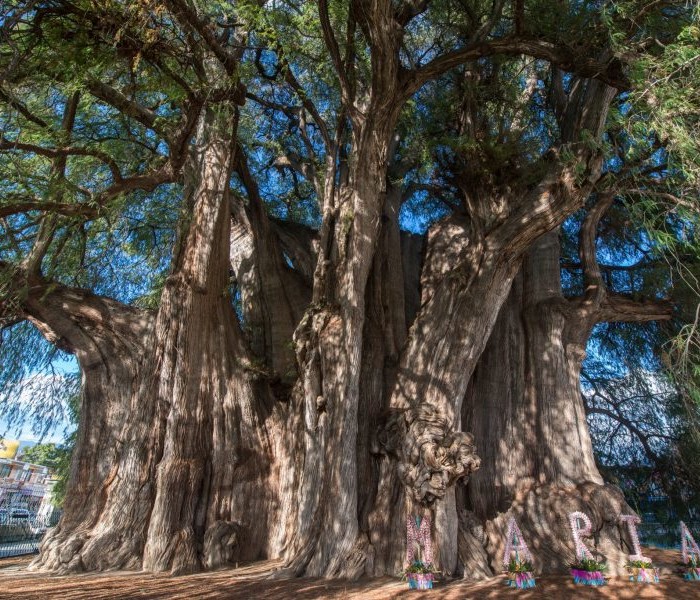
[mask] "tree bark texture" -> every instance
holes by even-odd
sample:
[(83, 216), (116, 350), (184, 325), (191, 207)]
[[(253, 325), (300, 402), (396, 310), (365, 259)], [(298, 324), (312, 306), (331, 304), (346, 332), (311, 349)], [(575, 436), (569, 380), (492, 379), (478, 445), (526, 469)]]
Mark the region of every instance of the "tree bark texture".
[[(543, 157), (541, 180), (525, 189), (486, 185), (474, 195), (466, 178), (461, 183), (465, 206), (433, 226), (424, 240), (401, 235), (397, 224), (402, 195), (387, 182), (399, 104), (399, 39), (383, 21), (394, 19), (389, 3), (378, 3), (376, 19), (362, 23), (364, 33), (384, 60), (373, 60), (372, 90), (362, 107), (349, 110), (354, 158), (343, 177), (336, 178), (336, 164), (330, 159), (318, 242), (270, 221), (236, 139), (236, 109), (225, 103), (205, 107), (188, 164), (185, 189), (187, 216), (156, 315), (149, 315), (100, 299), (118, 317), (109, 321), (114, 330), (103, 336), (100, 318), (89, 320), (93, 338), (66, 342), (84, 370), (83, 415), (71, 489), (77, 490), (60, 525), (45, 544), (37, 565), (50, 570), (132, 568), (183, 573), (266, 557), (285, 556), (287, 573), (337, 577), (398, 572), (405, 556), (405, 526), (407, 514), (432, 512), (437, 566), (449, 575), (461, 572), (460, 547), (478, 548), (479, 522), (496, 523), (493, 505), (477, 497), (471, 514), (463, 513), (463, 495), (454, 485), (479, 469), (478, 447), (489, 443), (484, 458), (500, 488), (489, 493), (499, 506), (510, 507), (513, 483), (526, 464), (497, 456), (488, 419), (508, 419), (525, 453), (533, 434), (558, 439), (571, 427), (570, 448), (554, 445), (531, 457), (532, 468), (554, 487), (600, 485), (581, 411), (577, 408), (561, 419), (562, 406), (579, 406), (577, 366), (552, 350), (547, 356), (549, 371), (513, 386), (527, 399), (524, 406), (513, 395), (498, 416), (476, 410), (474, 371), (529, 246), (583, 204), (600, 172), (601, 160), (595, 149), (564, 139), (573, 158)], [(517, 355), (524, 365), (555, 339), (561, 339), (569, 356), (580, 356), (580, 345), (567, 344), (566, 322), (557, 312), (559, 304), (537, 288), (527, 292), (550, 317), (544, 330), (527, 329)], [(569, 131), (590, 130), (598, 137), (612, 92), (600, 83), (579, 86), (563, 115)], [(48, 314), (53, 291), (24, 309), (50, 339), (69, 339), (69, 327), (82, 322), (79, 310), (64, 303), (55, 315)], [(231, 304), (229, 268), (242, 298), (242, 327)], [(247, 191), (247, 203), (230, 194), (230, 178), (236, 169)], [(468, 397), (468, 423), (475, 435), (463, 432), (463, 398)], [(79, 489), (92, 491), (82, 513)], [(536, 406), (540, 391), (556, 398)], [(271, 389), (270, 380), (283, 382), (282, 391)], [(527, 416), (521, 430), (515, 425), (522, 414)], [(478, 480), (469, 490), (487, 488)]]
[(387, 461), (383, 462), (375, 511), (370, 517), (374, 550), (374, 573), (400, 571), (400, 551), (393, 545), (399, 520), (385, 518), (396, 498), (400, 507), (431, 506), (435, 511), (436, 556), (442, 571), (455, 575), (462, 570), (459, 558), (458, 509), (452, 484), (479, 469), (479, 438), (461, 432), (462, 404), (469, 382), (526, 251), (541, 236), (558, 225), (584, 203), (600, 173), (601, 159), (596, 151), (576, 141), (584, 130), (599, 139), (614, 91), (602, 84), (590, 82), (577, 88), (561, 112), (563, 147), (573, 149), (574, 163), (554, 157), (544, 164), (544, 174), (536, 186), (515, 192), (505, 187), (479, 187), (467, 172), (461, 181), (468, 218), (456, 213), (430, 229), (421, 279), (421, 305), (403, 349), (389, 407), (393, 411), (379, 439), (384, 454), (399, 462), (396, 468)]
[[(632, 514), (619, 489), (605, 484), (595, 464), (580, 387), (580, 370), (592, 324), (611, 315), (589, 305), (583, 310), (578, 299), (566, 300), (561, 292), (558, 237), (556, 231), (543, 236), (528, 253), (473, 376), (463, 407), (463, 421), (481, 443), (482, 470), (476, 473), (466, 486), (464, 503), (465, 519), (480, 524), (478, 528), (466, 528), (466, 537), (482, 542), (487, 556), (464, 553), (468, 568), (483, 576), (488, 575), (488, 566), (496, 573), (500, 570), (508, 519), (515, 517), (528, 544), (533, 551), (537, 570), (544, 572), (564, 572), (575, 554), (567, 519), (568, 512), (581, 511), (589, 515), (594, 525), (593, 540), (586, 541), (590, 547), (606, 557), (613, 573), (622, 574), (629, 550), (627, 533), (618, 523), (619, 514)], [(637, 318), (650, 314), (645, 303), (637, 303)], [(657, 307), (657, 316), (662, 317), (663, 307)]]
[[(300, 226), (291, 229), (283, 241), (268, 217), (255, 180), (249, 171), (242, 149), (238, 148), (237, 170), (247, 190), (248, 200), (246, 204), (239, 200), (232, 202), (231, 260), (241, 297), (244, 330), (250, 342), (251, 349), (280, 382), (289, 386), (296, 378), (296, 362), (292, 341), (294, 331), (310, 301), (312, 280), (310, 266), (315, 258), (311, 242), (312, 236)], [(297, 264), (302, 263), (305, 269), (297, 269), (293, 261)]]
[(357, 163), (351, 173), (348, 186), (339, 191), (325, 238), (321, 237), (321, 252), (315, 277), (313, 302), (296, 331), (295, 338), (300, 375), (296, 390), (294, 409), (298, 463), (297, 498), (299, 505), (294, 528), (298, 533), (289, 568), (297, 573), (338, 576), (356, 576), (364, 570), (365, 543), (360, 539), (358, 521), (357, 461), (359, 389), (366, 315), (365, 302), (368, 281), (379, 236), (381, 214), (385, 197), (387, 157), (392, 125), (381, 121), (381, 125), (365, 123)]
[(192, 210), (171, 277), (166, 282), (157, 315), (146, 314), (113, 301), (47, 285), (24, 301), (24, 311), (46, 336), (77, 355), (83, 376), (83, 397), (80, 428), (67, 504), (60, 524), (45, 541), (35, 567), (55, 571), (133, 568), (180, 573), (281, 554), (286, 535), (277, 517), (280, 470), (273, 456), (284, 456), (284, 416), (249, 353), (228, 294), (230, 228), (229, 180), (234, 158), (232, 138), (233, 119), (212, 110), (203, 118), (190, 169), (195, 176), (188, 186)]
[(133, 568), (140, 565), (153, 491), (153, 469), (154, 437), (151, 426), (155, 403), (140, 400), (138, 391), (143, 362), (148, 359), (153, 320), (150, 314), (80, 290), (36, 282), (30, 289), (22, 308), (26, 315), (50, 341), (75, 354), (81, 367), (82, 379), (80, 423), (62, 520), (42, 542), (41, 554), (31, 566), (61, 573), (74, 571)]
[(234, 559), (248, 560), (275, 553), (272, 514), (276, 498), (268, 493), (277, 474), (272, 465), (273, 444), (267, 433), (282, 426), (268, 392), (257, 383), (248, 362), (248, 355), (228, 293), (230, 228), (229, 180), (235, 158), (232, 132), (236, 122), (224, 111), (206, 113), (195, 160), (197, 179), (193, 184), (193, 214), (178, 263), (165, 285), (155, 326), (156, 343), (153, 374), (147, 384), (162, 408), (164, 439), (157, 469), (157, 487), (144, 554), (144, 569), (160, 571), (184, 572), (230, 564)]

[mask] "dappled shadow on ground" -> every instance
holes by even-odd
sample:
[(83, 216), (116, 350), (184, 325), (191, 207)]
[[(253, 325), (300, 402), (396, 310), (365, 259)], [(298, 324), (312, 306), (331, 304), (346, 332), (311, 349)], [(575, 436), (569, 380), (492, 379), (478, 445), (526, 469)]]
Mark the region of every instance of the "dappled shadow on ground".
[[(632, 584), (622, 578), (613, 578), (605, 588), (590, 588), (574, 585), (567, 576), (540, 577), (534, 590), (520, 591), (507, 588), (500, 577), (479, 583), (468, 583), (460, 581), (441, 582), (430, 592), (407, 591), (405, 583), (388, 577), (351, 582), (313, 579), (269, 579), (278, 564), (274, 562), (260, 562), (237, 569), (186, 576), (174, 577), (128, 572), (63, 576), (50, 576), (25, 571), (29, 558), (0, 560), (0, 599), (19, 598), (36, 600), (53, 599), (70, 600), (87, 598), (91, 600), (114, 599), (218, 599), (239, 598), (268, 600), (286, 598), (301, 600), (321, 598), (335, 599), (376, 600), (407, 598), (440, 598), (451, 600), (517, 598), (521, 600), (550, 599), (616, 599), (627, 600), (653, 598), (683, 599), (700, 598), (700, 582), (686, 582), (670, 571), (662, 572), (662, 581), (657, 585)], [(655, 560), (663, 559), (668, 565), (675, 557), (671, 560), (671, 554), (655, 554)]]

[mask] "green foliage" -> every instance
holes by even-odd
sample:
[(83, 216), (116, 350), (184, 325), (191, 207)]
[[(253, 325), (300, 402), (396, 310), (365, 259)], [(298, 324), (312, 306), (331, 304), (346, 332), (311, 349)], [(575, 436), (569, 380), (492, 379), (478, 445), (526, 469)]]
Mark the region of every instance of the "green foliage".
[(673, 42), (666, 45), (660, 55), (642, 59), (638, 65), (635, 74), (643, 80), (638, 82), (639, 90), (633, 95), (632, 102), (646, 105), (650, 116), (648, 127), (657, 134), (667, 151), (671, 165), (691, 185), (697, 185), (700, 180), (700, 28), (697, 21), (684, 27)]
[(570, 568), (573, 569), (590, 572), (599, 572), (603, 573), (607, 571), (608, 565), (604, 562), (600, 562), (594, 559), (583, 558), (578, 560), (570, 565)]
[(420, 560), (416, 560), (404, 569), (404, 575), (413, 574), (421, 574), (434, 573), (436, 572), (432, 564), (428, 563), (424, 563)]
[(530, 561), (524, 561), (513, 558), (512, 557), (508, 565), (508, 572), (513, 573), (533, 572), (533, 567)]
[(53, 443), (42, 443), (25, 449), (19, 458), (20, 460), (47, 467), (53, 470), (57, 469), (61, 461), (63, 448)]
[(628, 569), (649, 569), (653, 568), (653, 564), (650, 562), (639, 560), (630, 560), (624, 565)]
[(65, 363), (67, 356), (56, 348), (50, 345), (30, 323), (24, 322), (0, 331), (0, 350), (2, 357), (0, 364), (0, 415), (8, 425), (8, 430), (19, 429), (24, 422), (31, 422), (34, 433), (41, 437), (48, 435), (58, 424), (70, 422), (72, 416), (71, 399), (77, 395), (80, 381), (75, 373), (66, 372)]

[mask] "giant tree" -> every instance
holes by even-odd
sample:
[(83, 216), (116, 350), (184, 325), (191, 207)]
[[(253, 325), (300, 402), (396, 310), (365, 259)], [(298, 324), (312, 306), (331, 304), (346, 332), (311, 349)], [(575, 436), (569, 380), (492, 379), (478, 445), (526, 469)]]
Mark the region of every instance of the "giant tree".
[[(458, 522), (453, 483), (479, 467), (473, 436), (461, 432), (462, 404), (471, 376), (523, 258), (534, 242), (584, 204), (601, 174), (606, 117), (614, 96), (633, 85), (625, 66), (637, 55), (656, 51), (638, 25), (643, 16), (672, 38), (677, 8), (609, 13), (574, 3), (520, 4), (369, 0), (309, 3), (157, 1), (11, 3), (2, 22), (2, 228), (2, 327), (28, 320), (52, 343), (76, 355), (82, 374), (81, 419), (65, 516), (43, 546), (37, 565), (55, 571), (135, 567), (180, 572), (267, 556), (284, 556), (290, 573), (333, 576), (393, 572), (401, 560), (405, 514), (419, 507), (435, 511), (441, 563), (446, 572), (458, 571)], [(430, 227), (422, 261), (416, 239), (399, 233), (401, 207), (434, 191), (424, 174), (441, 170), (446, 159), (452, 172), (446, 218)], [(440, 143), (422, 143), (441, 130), (452, 140), (445, 156)], [(511, 147), (510, 164), (493, 152), (503, 142)], [(537, 105), (543, 88), (552, 90), (553, 106)], [(445, 87), (453, 100), (430, 112)], [(129, 281), (133, 273), (150, 272), (147, 281)], [(552, 21), (539, 20), (542, 10), (553, 10)], [(154, 256), (148, 270), (137, 259)]]

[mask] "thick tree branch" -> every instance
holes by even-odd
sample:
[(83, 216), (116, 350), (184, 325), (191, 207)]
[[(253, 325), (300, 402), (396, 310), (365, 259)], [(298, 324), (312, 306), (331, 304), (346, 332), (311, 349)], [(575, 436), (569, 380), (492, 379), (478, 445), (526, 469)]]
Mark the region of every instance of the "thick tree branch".
[(124, 114), (133, 118), (147, 128), (163, 135), (163, 131), (157, 124), (158, 115), (153, 111), (130, 99), (118, 90), (98, 80), (89, 80), (86, 86), (89, 92), (94, 96), (112, 106)]
[(10, 322), (30, 319), (50, 342), (71, 353), (82, 351), (92, 345), (94, 336), (112, 335), (126, 340), (132, 345), (146, 343), (144, 334), (151, 326), (151, 313), (83, 289), (70, 287), (29, 272), (23, 267), (0, 260), (0, 324), (7, 326)]
[[(515, 206), (502, 223), (497, 225), (488, 236), (490, 247), (498, 249), (507, 247), (508, 251), (504, 258), (520, 256), (534, 239), (557, 226), (576, 209), (582, 206), (600, 179), (603, 160), (602, 154), (588, 143), (578, 141), (585, 130), (595, 140), (600, 139), (610, 104), (617, 93), (615, 89), (601, 82), (591, 80), (581, 84), (581, 91), (575, 99), (571, 99), (560, 121), (562, 147), (552, 150), (541, 159), (546, 173), (538, 185), (531, 190)], [(569, 158), (564, 158), (564, 149)]]
[(673, 316), (674, 306), (669, 300), (637, 300), (624, 295), (608, 293), (596, 313), (597, 322), (644, 322), (662, 320), (668, 320)]
[(327, 0), (319, 0), (318, 4), (320, 20), (324, 41), (329, 51), (340, 85), (342, 101), (349, 110), (353, 110), (354, 108), (351, 91), (351, 87), (342, 59), (338, 43), (335, 37), (330, 20)]
[(596, 242), (599, 223), (602, 218), (614, 201), (614, 194), (610, 192), (601, 194), (595, 204), (586, 214), (579, 233), (579, 256), (583, 270), (585, 294), (590, 302), (599, 303), (605, 296), (605, 286), (600, 268), (597, 261)]
[(121, 171), (112, 157), (105, 153), (97, 150), (78, 147), (52, 148), (48, 148), (32, 144), (7, 140), (4, 136), (0, 135), (0, 150), (14, 150), (27, 152), (54, 159), (57, 158), (64, 158), (70, 156), (80, 156), (93, 157), (104, 163), (109, 168), (115, 182), (122, 179)]
[(188, 157), (189, 144), (193, 136), (205, 105), (205, 98), (200, 95), (191, 95), (184, 108), (185, 117), (174, 134), (170, 146), (170, 159), (171, 165), (174, 171), (178, 171), (182, 166)]
[(552, 64), (566, 71), (588, 78), (597, 79), (618, 90), (627, 90), (631, 84), (623, 73), (620, 65), (615, 59), (603, 64), (595, 59), (585, 58), (563, 46), (539, 39), (531, 39), (514, 36), (502, 39), (474, 43), (460, 49), (441, 55), (420, 68), (406, 72), (402, 84), (402, 98), (409, 98), (427, 82), (436, 78), (447, 71), (467, 62), (488, 56), (500, 54), (513, 56), (518, 55), (525, 55), (540, 59), (547, 60)]
[(75, 217), (81, 216), (88, 218), (94, 218), (98, 215), (98, 211), (94, 207), (82, 204), (78, 204), (51, 202), (45, 202), (37, 198), (32, 198), (28, 196), (24, 200), (14, 201), (10, 204), (0, 205), (0, 219), (11, 215), (34, 211), (50, 212), (66, 216)]
[[(554, 160), (540, 183), (527, 194), (501, 224), (495, 227), (487, 236), (489, 246), (497, 251), (504, 260), (521, 256), (533, 241), (542, 234), (556, 227), (570, 214), (582, 205), (594, 184), (590, 181), (578, 182), (575, 165), (562, 165), (557, 158), (546, 158), (542, 160)], [(602, 162), (600, 158), (586, 160), (585, 151), (581, 151), (577, 162), (589, 163), (589, 170), (593, 173), (597, 172)], [(501, 255), (503, 249), (507, 250)]]
[(110, 201), (119, 196), (130, 192), (138, 190), (150, 192), (160, 185), (167, 183), (172, 183), (178, 180), (179, 176), (169, 163), (159, 168), (156, 168), (146, 173), (125, 178), (113, 184), (103, 191), (96, 194), (91, 194), (91, 201), (100, 207), (102, 207)]
[(102, 191), (95, 194), (86, 192), (89, 198), (90, 204), (45, 201), (31, 196), (17, 196), (10, 203), (0, 205), (0, 218), (25, 212), (38, 211), (58, 214), (71, 217), (81, 217), (92, 219), (99, 217), (102, 211), (109, 202), (119, 196), (136, 190), (153, 191), (158, 185), (175, 182), (178, 178), (171, 167), (168, 165), (144, 174), (124, 178)]
[(585, 290), (583, 295), (570, 300), (571, 305), (578, 314), (581, 323), (585, 323), (585, 329), (589, 330), (596, 322), (640, 322), (670, 319), (673, 313), (673, 304), (665, 299), (638, 300), (626, 295), (612, 293), (608, 291), (603, 278), (602, 271), (597, 259), (596, 246), (598, 226), (602, 217), (612, 204), (615, 197), (614, 192), (605, 192), (600, 194), (596, 203), (588, 212), (582, 224), (579, 236), (579, 255), (584, 276), (584, 284)]

